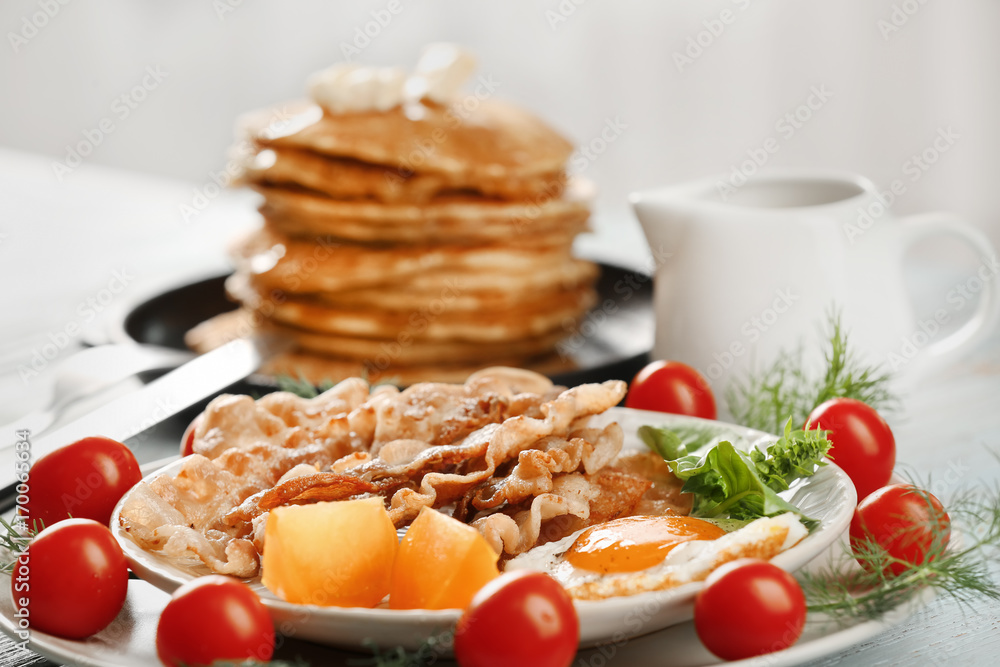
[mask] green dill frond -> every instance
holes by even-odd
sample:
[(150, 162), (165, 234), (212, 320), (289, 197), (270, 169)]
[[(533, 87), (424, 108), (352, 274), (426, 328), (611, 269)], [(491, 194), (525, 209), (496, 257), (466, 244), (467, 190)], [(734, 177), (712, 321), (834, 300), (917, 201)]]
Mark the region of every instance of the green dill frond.
[(6, 552), (0, 560), (0, 572), (11, 573), (19, 555), (25, 551), (30, 540), (41, 531), (29, 528), (24, 523), (17, 521), (9, 522), (0, 516), (0, 550)]
[(800, 427), (811, 411), (820, 404), (830, 399), (840, 397), (854, 398), (881, 412), (889, 411), (897, 407), (897, 400), (888, 389), (891, 376), (878, 365), (865, 365), (849, 345), (848, 332), (843, 328), (839, 311), (831, 311), (828, 316), (827, 347), (824, 351), (825, 369), (821, 378), (814, 378), (804, 370), (804, 353), (801, 347), (792, 351), (782, 350), (770, 367), (758, 372), (752, 372), (744, 379), (735, 381), (726, 392), (725, 399), (736, 423), (767, 432), (780, 433), (784, 423), (790, 418)]
[(297, 378), (287, 375), (278, 375), (276, 380), (279, 390), (294, 394), (302, 398), (309, 399), (313, 398), (333, 387), (335, 383), (329, 380), (323, 380), (318, 385), (314, 385), (302, 375)]
[[(962, 488), (948, 501), (945, 511), (939, 511), (928, 501), (928, 524), (935, 528), (923, 562), (913, 565), (893, 557), (873, 539), (846, 548), (838, 560), (817, 571), (800, 573), (798, 577), (806, 595), (810, 612), (821, 612), (840, 623), (874, 619), (903, 604), (930, 587), (964, 605), (968, 605), (980, 599), (1000, 600), (1000, 588), (991, 575), (989, 563), (995, 561), (1000, 551), (1000, 488), (987, 489), (981, 488)], [(958, 547), (949, 544), (944, 517), (949, 516), (952, 535), (958, 534), (965, 543)], [(901, 562), (906, 568), (898, 575), (893, 575), (887, 568)], [(855, 560), (864, 567), (858, 568), (851, 563)], [(924, 487), (931, 487), (929, 478)]]
[(350, 659), (347, 664), (357, 667), (428, 667), (440, 660), (441, 656), (450, 649), (452, 638), (452, 633), (448, 632), (441, 635), (433, 635), (424, 640), (416, 651), (408, 651), (399, 646), (391, 649), (381, 649), (372, 642), (366, 642), (366, 646), (373, 652), (372, 657), (368, 658)]

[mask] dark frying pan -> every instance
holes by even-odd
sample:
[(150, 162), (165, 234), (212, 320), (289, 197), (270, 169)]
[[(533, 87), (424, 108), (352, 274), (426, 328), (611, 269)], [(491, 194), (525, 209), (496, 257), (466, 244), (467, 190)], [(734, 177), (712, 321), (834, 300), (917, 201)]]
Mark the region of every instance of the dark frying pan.
[[(647, 361), (653, 335), (652, 286), (648, 275), (609, 265), (601, 264), (602, 274), (597, 286), (598, 301), (573, 336), (564, 341), (560, 349), (572, 357), (578, 368), (551, 376), (556, 383), (568, 386), (611, 379), (630, 380)], [(169, 289), (140, 303), (128, 311), (121, 323), (120, 330), (124, 337), (137, 342), (184, 349), (184, 333), (197, 324), (217, 314), (234, 309), (236, 305), (226, 298), (224, 287), (226, 275), (218, 275)], [(245, 384), (261, 392), (273, 390), (276, 385), (271, 377), (254, 376)]]

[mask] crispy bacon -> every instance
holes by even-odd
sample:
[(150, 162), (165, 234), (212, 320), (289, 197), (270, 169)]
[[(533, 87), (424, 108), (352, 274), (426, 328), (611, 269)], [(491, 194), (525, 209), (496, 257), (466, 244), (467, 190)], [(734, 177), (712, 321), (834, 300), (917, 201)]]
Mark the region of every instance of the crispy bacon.
[(595, 473), (616, 457), (621, 449), (624, 435), (619, 425), (612, 423), (602, 431), (587, 429), (569, 434), (569, 439), (554, 437), (542, 438), (533, 448), (519, 452), (516, 465), (507, 476), (490, 478), (473, 490), (470, 503), (476, 510), (485, 510), (505, 504), (516, 504), (527, 498), (551, 491), (555, 474), (578, 471), (581, 467), (585, 473)]
[(481, 516), (472, 521), (495, 550), (507, 557), (523, 553), (538, 544), (557, 540), (582, 528), (631, 514), (652, 483), (642, 478), (612, 470), (601, 470), (593, 474), (573, 473), (554, 477), (551, 491), (535, 495), (526, 506), (513, 506), (506, 511)]
[[(539, 537), (543, 522), (558, 516), (601, 516), (601, 472), (619, 453), (623, 436), (618, 425), (589, 430), (585, 420), (620, 402), (626, 386), (618, 380), (561, 390), (541, 375), (514, 369), (489, 369), (471, 376), (464, 385), (420, 384), (401, 392), (379, 388), (368, 394), (358, 381), (347, 381), (311, 400), (278, 392), (254, 402), (246, 397), (219, 397), (210, 404), (196, 433), (195, 452), (175, 477), (158, 477), (133, 493), (121, 516), (140, 545), (177, 556), (194, 555), (212, 570), (245, 576), (257, 567), (255, 553), (262, 548), (265, 513), (282, 505), (346, 499), (374, 493), (385, 498), (394, 525), (405, 526), (425, 507), (440, 508), (453, 503), (471, 512), (501, 508), (514, 515), (494, 514), (474, 523), (490, 538), (498, 551), (530, 548)], [(617, 500), (615, 512), (627, 511), (634, 503)], [(516, 534), (499, 519), (498, 515), (514, 523)]]

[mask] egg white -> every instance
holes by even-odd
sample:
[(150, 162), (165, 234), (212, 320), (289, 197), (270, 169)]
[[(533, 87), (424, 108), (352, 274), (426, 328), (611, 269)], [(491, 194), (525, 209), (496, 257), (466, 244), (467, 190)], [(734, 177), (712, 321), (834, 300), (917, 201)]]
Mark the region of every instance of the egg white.
[[(756, 520), (715, 540), (693, 540), (682, 543), (670, 550), (664, 560), (649, 568), (634, 572), (604, 574), (575, 567), (565, 559), (565, 554), (586, 528), (557, 541), (538, 546), (508, 561), (504, 570), (530, 569), (546, 572), (562, 584), (574, 597), (599, 598), (658, 590), (704, 579), (710, 571), (719, 565), (744, 555), (758, 555), (760, 548), (770, 540), (777, 553), (786, 550), (805, 537), (808, 531), (792, 512), (775, 517)], [(774, 535), (787, 532), (781, 544), (774, 544)], [(586, 594), (575, 594), (585, 588)]]

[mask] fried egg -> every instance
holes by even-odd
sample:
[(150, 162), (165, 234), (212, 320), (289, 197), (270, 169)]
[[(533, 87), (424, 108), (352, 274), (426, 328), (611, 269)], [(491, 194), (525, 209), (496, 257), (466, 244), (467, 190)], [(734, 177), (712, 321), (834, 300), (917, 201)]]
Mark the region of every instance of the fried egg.
[(758, 519), (729, 533), (716, 523), (692, 517), (672, 516), (642, 516), (626, 517), (586, 528), (557, 541), (538, 546), (508, 562), (504, 570), (529, 569), (547, 572), (563, 585), (574, 599), (598, 599), (670, 588), (706, 578), (716, 567), (740, 557), (770, 558), (798, 543), (808, 532), (792, 512), (777, 517)]

